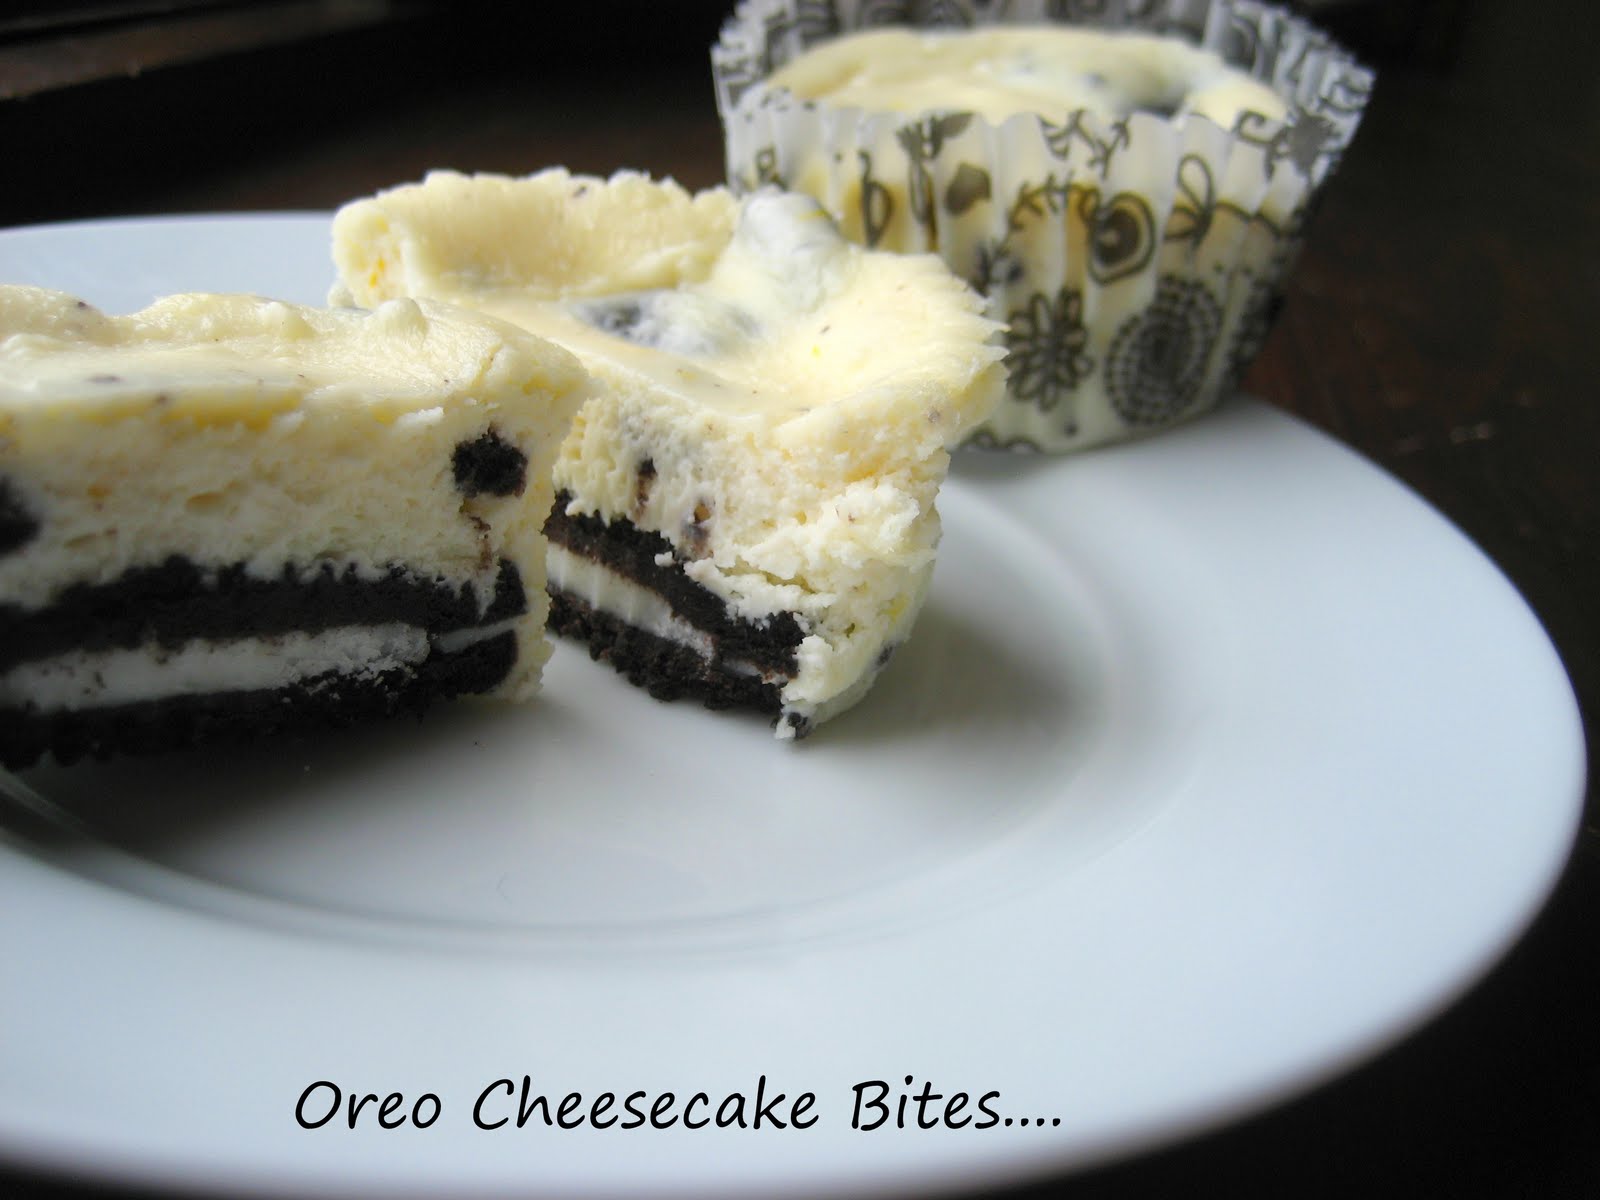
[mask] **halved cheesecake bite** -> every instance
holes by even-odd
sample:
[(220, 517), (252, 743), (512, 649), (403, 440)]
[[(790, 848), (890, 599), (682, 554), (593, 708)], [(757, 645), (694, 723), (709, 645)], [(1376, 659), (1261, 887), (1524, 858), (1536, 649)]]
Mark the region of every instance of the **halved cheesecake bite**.
[(550, 503), (549, 467), (588, 381), (573, 356), (508, 324), (430, 302), (396, 301), (371, 311), (315, 309), (248, 296), (176, 295), (129, 316), (110, 316), (60, 292), (0, 286), (0, 761), (9, 766), (160, 749), (424, 709), (433, 700), (472, 692), (521, 699), (535, 692), (547, 647), (542, 518)]
[(871, 252), (845, 241), (814, 201), (767, 191), (741, 202), (721, 188), (698, 193), (629, 172), (602, 181), (556, 169), (521, 178), (443, 172), (343, 207), (333, 224), (338, 297), (370, 306), (402, 295), (438, 298), (500, 316), (570, 348), (598, 381), (554, 467), (556, 499), (549, 518), (551, 623), (661, 699), (692, 695), (712, 706), (747, 706), (773, 715), (779, 737), (798, 737), (858, 700), (910, 631), (929, 587), (940, 529), (935, 500), (953, 448), (984, 420), (1003, 394), (1002, 351), (976, 297), (935, 258)]

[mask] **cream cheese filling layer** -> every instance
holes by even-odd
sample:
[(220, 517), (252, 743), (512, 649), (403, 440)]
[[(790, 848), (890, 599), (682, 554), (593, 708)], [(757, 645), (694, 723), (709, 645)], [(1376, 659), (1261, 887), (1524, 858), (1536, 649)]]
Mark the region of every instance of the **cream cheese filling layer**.
[(136, 648), (93, 652), (73, 652), (19, 665), (0, 676), (0, 708), (28, 707), (43, 712), (84, 710), (198, 694), (275, 690), (330, 673), (357, 680), (422, 663), (433, 650), (451, 654), (516, 626), (514, 620), (433, 637), (419, 627), (400, 623), (339, 627), (313, 633), (295, 632), (267, 637), (214, 640), (198, 639), (173, 650), (150, 644)]

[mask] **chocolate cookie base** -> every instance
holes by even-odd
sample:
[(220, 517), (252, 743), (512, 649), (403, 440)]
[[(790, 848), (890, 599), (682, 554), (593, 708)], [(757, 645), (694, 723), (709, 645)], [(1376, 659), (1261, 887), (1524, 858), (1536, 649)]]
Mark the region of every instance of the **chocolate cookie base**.
[(310, 633), (345, 625), (407, 624), (439, 633), (516, 617), (527, 611), (525, 592), (516, 563), (503, 558), (497, 565), (493, 597), (485, 610), (470, 584), (414, 574), (396, 566), (373, 578), (325, 562), (308, 574), (290, 565), (276, 578), (258, 578), (237, 564), (209, 573), (180, 555), (172, 555), (159, 564), (136, 566), (106, 583), (76, 583), (66, 587), (49, 607), (29, 611), (0, 602), (0, 670), (70, 652), (137, 648), (151, 638), (171, 649), (197, 638), (221, 640), (295, 632)]
[(797, 668), (796, 650), (806, 633), (793, 613), (782, 612), (755, 623), (730, 614), (723, 600), (685, 574), (670, 542), (658, 533), (642, 530), (625, 517), (606, 519), (594, 514), (567, 514), (571, 493), (559, 491), (544, 530), (551, 543), (597, 563), (619, 576), (660, 595), (680, 617), (712, 638), (726, 657), (752, 663), (764, 670), (791, 676)]
[(433, 701), (492, 690), (506, 678), (519, 655), (516, 634), (507, 631), (450, 654), (435, 653), (413, 668), (399, 668), (359, 679), (332, 672), (306, 679), (286, 688), (177, 696), (102, 708), (42, 713), (25, 708), (0, 711), (0, 764), (15, 770), (36, 764), (47, 752), (63, 766), (84, 758), (105, 758), (115, 754), (143, 754), (315, 729), (335, 728), (408, 713), (420, 716)]
[(592, 660), (609, 663), (615, 670), (659, 700), (695, 698), (711, 709), (746, 708), (776, 717), (782, 709), (780, 687), (758, 675), (730, 670), (682, 645), (641, 630), (568, 593), (552, 589), (549, 630), (587, 644)]

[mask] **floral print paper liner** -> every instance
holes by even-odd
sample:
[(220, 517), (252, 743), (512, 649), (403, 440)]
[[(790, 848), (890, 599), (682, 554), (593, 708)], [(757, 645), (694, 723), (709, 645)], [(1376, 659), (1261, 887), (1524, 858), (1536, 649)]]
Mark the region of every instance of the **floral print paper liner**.
[[(770, 183), (811, 193), (829, 209), (848, 236), (876, 248), (935, 252), (987, 299), (990, 315), (1006, 324), (1008, 397), (975, 442), (1063, 453), (1150, 431), (1205, 411), (1232, 391), (1269, 331), (1311, 204), (1356, 130), (1374, 76), (1302, 19), (1246, 0), (743, 0), (712, 53), (716, 93), (725, 131), (729, 181), (740, 191)], [(769, 73), (815, 42), (879, 24), (958, 27), (999, 23), (1060, 22), (1184, 37), (1272, 86), (1289, 105), (1285, 120), (1245, 112), (1230, 131), (1200, 116), (1178, 122), (1141, 111), (1120, 117), (1081, 109), (1050, 118), (1019, 114), (997, 125), (965, 112), (906, 115), (837, 108), (764, 86)]]

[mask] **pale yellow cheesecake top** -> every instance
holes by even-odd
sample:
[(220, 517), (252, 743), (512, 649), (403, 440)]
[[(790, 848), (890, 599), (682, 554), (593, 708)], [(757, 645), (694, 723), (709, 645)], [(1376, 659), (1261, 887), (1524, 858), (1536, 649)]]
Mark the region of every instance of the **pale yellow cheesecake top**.
[(476, 308), (560, 343), (608, 382), (648, 389), (658, 410), (705, 429), (756, 431), (792, 448), (823, 443), (854, 458), (863, 432), (896, 430), (892, 457), (905, 461), (960, 442), (995, 404), (1002, 373), (995, 326), (980, 315), (980, 303), (936, 257), (871, 253), (845, 240), (813, 199), (794, 194), (764, 193), (741, 202), (721, 187), (692, 195), (675, 185), (626, 172), (602, 181), (554, 169), (524, 178), (435, 172), (422, 184), (400, 187), (345, 206), (334, 220), (333, 252), (340, 279), (334, 299), (374, 305), (397, 296), (429, 297)]
[(1082, 108), (1117, 116), (1146, 111), (1166, 116), (1193, 113), (1229, 128), (1247, 110), (1278, 120), (1286, 114), (1286, 103), (1269, 86), (1228, 65), (1215, 53), (1177, 39), (1145, 34), (1047, 26), (998, 26), (962, 31), (917, 31), (899, 28), (865, 30), (816, 45), (772, 74), (768, 83), (805, 99), (873, 112), (973, 112), (996, 124), (1024, 112), (1053, 119)]
[(349, 405), (360, 410), (363, 420), (391, 418), (507, 389), (575, 394), (584, 376), (573, 355), (510, 324), (428, 301), (397, 300), (370, 311), (308, 307), (246, 295), (182, 294), (160, 299), (139, 313), (110, 316), (67, 294), (29, 287), (0, 285), (0, 434), (10, 423), (26, 422), (37, 431), (53, 421), (122, 418), (149, 410), (168, 420), (260, 422), (304, 406)]

